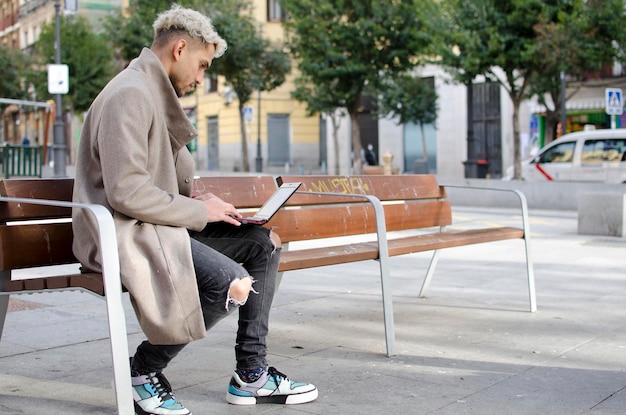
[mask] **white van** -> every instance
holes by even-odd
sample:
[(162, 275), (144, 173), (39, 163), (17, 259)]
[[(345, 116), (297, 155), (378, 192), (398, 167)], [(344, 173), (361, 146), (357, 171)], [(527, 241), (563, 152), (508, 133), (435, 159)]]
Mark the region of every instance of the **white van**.
[(522, 179), (532, 181), (570, 181), (616, 183), (626, 183), (626, 129), (607, 129), (599, 130), (583, 131), (567, 134), (543, 147), (536, 156), (522, 162)]

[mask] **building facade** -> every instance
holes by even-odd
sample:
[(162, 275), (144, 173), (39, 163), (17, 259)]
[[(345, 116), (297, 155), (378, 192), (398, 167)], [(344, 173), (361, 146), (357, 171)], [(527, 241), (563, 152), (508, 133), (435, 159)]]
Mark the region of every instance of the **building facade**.
[[(415, 75), (430, 81), (437, 91), (439, 111), (436, 122), (429, 125), (399, 125), (393, 118), (377, 119), (371, 110), (371, 99), (365, 97), (359, 119), (363, 148), (372, 143), (380, 164), (385, 155), (392, 157), (393, 166), (401, 173), (434, 173), (443, 178), (483, 177), (500, 178), (513, 163), (513, 106), (505, 90), (497, 84), (479, 78), (470, 86), (455, 84), (440, 67), (429, 65), (417, 69)], [(294, 69), (285, 83), (274, 91), (257, 93), (246, 103), (244, 127), (250, 170), (274, 174), (289, 173), (324, 173), (353, 174), (352, 158), (350, 121), (346, 114), (307, 116), (305, 106), (291, 97), (297, 70), (293, 64)], [(241, 171), (243, 167), (242, 133), (238, 99), (221, 77), (215, 77), (209, 72), (206, 82), (191, 95), (181, 99), (181, 103), (199, 131), (199, 136), (191, 147), (199, 170), (223, 174)], [(37, 41), (43, 25), (53, 20), (56, 0), (0, 0), (0, 44), (27, 50)], [(598, 78), (569, 86), (569, 92), (577, 91), (567, 103), (567, 132), (585, 128), (609, 128), (610, 120), (604, 113), (604, 88), (626, 86), (621, 68), (618, 64), (611, 73), (602, 73)], [(285, 15), (278, 0), (253, 0), (253, 12), (263, 35), (274, 44), (281, 44), (285, 37), (283, 25)], [(542, 144), (542, 118), (546, 110), (533, 101), (522, 103), (519, 115), (523, 158), (529, 156), (535, 147)], [(62, 8), (85, 15), (96, 27), (102, 16), (114, 8), (127, 6), (127, 0), (73, 1), (64, 0)], [(34, 129), (13, 114), (10, 120), (23, 130), (12, 135), (18, 141), (23, 134), (39, 135), (42, 122)], [(626, 123), (626, 119), (620, 118), (617, 122), (618, 127)]]
[[(292, 169), (308, 173), (320, 170), (323, 161), (321, 151), (326, 144), (321, 141), (320, 128), (320, 121), (318, 117), (308, 117), (304, 106), (291, 98), (294, 76), (292, 71), (283, 85), (273, 91), (256, 93), (249, 102), (244, 103), (247, 115), (244, 127), (247, 145), (248, 163), (252, 171), (256, 171), (258, 162), (262, 172), (279, 173)], [(192, 149), (195, 153), (197, 165), (200, 170), (227, 172), (241, 171), (243, 167), (243, 153), (240, 124), (239, 101), (222, 79), (209, 79), (192, 95), (181, 100), (184, 107), (198, 128), (199, 136)], [(275, 44), (282, 44), (284, 37), (283, 22), (285, 17), (278, 0), (253, 0), (253, 17), (258, 21), (263, 36)]]

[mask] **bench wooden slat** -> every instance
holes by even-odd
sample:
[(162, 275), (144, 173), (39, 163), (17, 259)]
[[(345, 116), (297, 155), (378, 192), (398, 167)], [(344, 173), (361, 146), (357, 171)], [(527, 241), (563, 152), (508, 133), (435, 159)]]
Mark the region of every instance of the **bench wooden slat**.
[(503, 240), (523, 238), (524, 235), (521, 229), (510, 227), (496, 227), (498, 228), (478, 229), (473, 229), (454, 232), (453, 231), (427, 234), (412, 236), (389, 240), (389, 255), (393, 256), (434, 250)]
[(57, 289), (69, 288), (69, 276), (54, 276), (52, 277), (41, 277), (25, 279), (16, 279), (5, 282), (3, 292), (16, 292), (32, 290)]
[(47, 277), (40, 277), (24, 279), (16, 279), (5, 282), (2, 292), (13, 292), (17, 293), (23, 291), (61, 290), (66, 289), (82, 289), (90, 291), (104, 297), (104, 288), (102, 282), (102, 276), (98, 273), (81, 273), (79, 274), (63, 275)]
[[(523, 238), (523, 233), (520, 229), (509, 227), (501, 227), (485, 229), (467, 230), (455, 232), (444, 232), (433, 234), (424, 234), (388, 240), (389, 255), (394, 256), (429, 251), (446, 248), (510, 239)], [(281, 255), (279, 271), (283, 272), (293, 270), (340, 264), (350, 262), (379, 259), (377, 242), (364, 242), (326, 247), (312, 248), (303, 250), (283, 251)]]
[(29, 224), (17, 226), (0, 226), (0, 271), (13, 269), (73, 263), (77, 261), (71, 251), (71, 246), (73, 238), (71, 223), (65, 222), (61, 223)]
[(276, 190), (277, 186), (275, 180), (272, 176), (255, 176), (225, 177), (217, 176), (215, 177), (201, 177), (196, 180), (193, 189), (193, 196), (197, 196), (204, 193), (212, 193), (216, 195), (240, 209), (260, 207)]
[(445, 197), (445, 189), (437, 184), (435, 175), (408, 175), (406, 176), (280, 176), (284, 182), (302, 182), (302, 185), (297, 193), (287, 202), (287, 206), (295, 206), (325, 203), (355, 203), (355, 198), (330, 197), (317, 195), (306, 195), (306, 192), (319, 192), (353, 194), (373, 194), (382, 201), (436, 199)]
[[(72, 200), (73, 179), (68, 178), (66, 179), (18, 179), (4, 180), (0, 181), (0, 195), (7, 197), (28, 198), (68, 201)], [(71, 210), (67, 208), (28, 204), (4, 203), (0, 203), (0, 222), (24, 220), (50, 219), (67, 217), (71, 217)]]
[(102, 275), (98, 273), (83, 273), (79, 274), (74, 274), (69, 276), (69, 286), (76, 288), (83, 288), (99, 295), (104, 296), (104, 288), (103, 284)]
[[(279, 235), (283, 242), (287, 242), (372, 233), (376, 231), (374, 208), (368, 203), (354, 203), (342, 205), (333, 205), (322, 207), (314, 207), (299, 209), (285, 209), (280, 211), (268, 223)], [(387, 231), (427, 228), (451, 225), (452, 219), (449, 202), (433, 200), (429, 201), (399, 204), (384, 205)]]
[(346, 263), (377, 259), (378, 255), (377, 242), (370, 242), (368, 243), (358, 243), (342, 245), (331, 247), (312, 248), (303, 250), (285, 251), (281, 253), (279, 269), (280, 272)]

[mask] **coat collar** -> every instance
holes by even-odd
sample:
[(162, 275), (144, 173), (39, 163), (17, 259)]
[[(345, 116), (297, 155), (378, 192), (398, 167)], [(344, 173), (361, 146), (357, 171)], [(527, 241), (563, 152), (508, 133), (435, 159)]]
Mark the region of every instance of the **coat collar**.
[(131, 62), (128, 68), (144, 72), (154, 86), (155, 85), (154, 93), (156, 102), (163, 114), (168, 129), (173, 150), (177, 151), (190, 142), (198, 135), (198, 133), (184, 111), (169, 78), (157, 56), (148, 48), (144, 48), (139, 56)]

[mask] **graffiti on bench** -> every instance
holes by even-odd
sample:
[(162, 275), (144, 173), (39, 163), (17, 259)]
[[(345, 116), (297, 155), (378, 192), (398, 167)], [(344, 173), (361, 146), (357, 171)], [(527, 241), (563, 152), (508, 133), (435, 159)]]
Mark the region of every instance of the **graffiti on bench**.
[(320, 179), (319, 181), (310, 183), (310, 187), (306, 190), (317, 192), (330, 192), (346, 194), (366, 194), (370, 192), (369, 184), (364, 182), (362, 178), (358, 177), (339, 177), (337, 178)]

